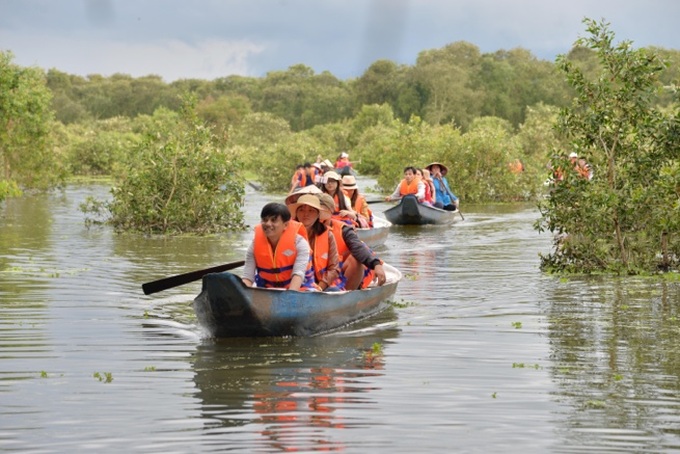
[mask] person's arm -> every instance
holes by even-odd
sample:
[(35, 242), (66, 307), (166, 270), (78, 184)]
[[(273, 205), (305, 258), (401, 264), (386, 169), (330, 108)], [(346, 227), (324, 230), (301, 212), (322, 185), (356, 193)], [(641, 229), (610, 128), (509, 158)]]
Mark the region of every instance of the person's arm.
[(374, 271), (374, 279), (377, 283), (378, 286), (382, 286), (386, 281), (386, 277), (382, 263), (376, 264), (373, 269)]
[(421, 179), (417, 184), (417, 190), (416, 197), (419, 202), (420, 202), (424, 201), (425, 195), (425, 187), (424, 183)]
[(398, 183), (393, 193), (387, 197), (386, 198), (385, 200), (388, 201), (397, 200), (401, 198), (400, 189), (400, 187), (401, 183)]
[(297, 234), (295, 243), (297, 252), (293, 270), (293, 275), (291, 279), (291, 282), (288, 288), (290, 290), (299, 290), (304, 281), (310, 254), (310, 247), (308, 242), (305, 238), (298, 234)]
[(342, 231), (343, 240), (344, 240), (351, 254), (356, 260), (370, 269), (374, 269), (375, 265), (376, 265), (375, 260), (379, 260), (366, 244), (359, 239), (354, 230), (348, 226), (343, 226)]
[(255, 269), (254, 246), (254, 240), (250, 245), (246, 253), (244, 268), (242, 275), (242, 280), (247, 287), (252, 287), (255, 279)]

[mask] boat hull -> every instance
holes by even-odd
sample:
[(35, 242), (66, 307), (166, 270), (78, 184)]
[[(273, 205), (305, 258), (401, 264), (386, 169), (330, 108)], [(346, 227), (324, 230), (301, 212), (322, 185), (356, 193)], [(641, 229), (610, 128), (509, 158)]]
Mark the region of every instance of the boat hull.
[(438, 224), (449, 224), (455, 222), (457, 211), (448, 211), (418, 203), (416, 197), (412, 195), (407, 195), (402, 198), (399, 204), (386, 210), (384, 214), (388, 221), (396, 225), (415, 225)]
[(360, 240), (361, 240), (371, 248), (375, 248), (384, 244), (388, 236), (391, 223), (385, 219), (374, 216), (374, 228), (357, 228), (355, 231)]
[(378, 313), (390, 306), (387, 302), (394, 294), (401, 276), (399, 271), (388, 265), (384, 265), (388, 279), (386, 285), (354, 291), (334, 292), (306, 292), (246, 287), (238, 276), (228, 272), (207, 274), (203, 278), (202, 292), (194, 299), (193, 306), (199, 322), (210, 337), (312, 336), (335, 330)]

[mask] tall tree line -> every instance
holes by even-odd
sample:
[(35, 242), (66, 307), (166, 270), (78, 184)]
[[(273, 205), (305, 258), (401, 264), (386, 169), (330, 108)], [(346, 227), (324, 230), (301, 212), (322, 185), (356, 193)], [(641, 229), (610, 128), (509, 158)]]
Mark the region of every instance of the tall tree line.
[[(397, 119), (407, 122), (411, 116), (418, 116), (432, 125), (452, 124), (466, 131), (476, 117), (493, 116), (508, 120), (515, 128), (525, 121), (527, 106), (540, 103), (564, 108), (572, 95), (571, 90), (552, 62), (539, 59), (526, 49), (501, 50), (491, 53), (481, 53), (478, 47), (462, 40), (438, 49), (421, 51), (414, 65), (400, 65), (388, 60), (375, 61), (358, 79), (341, 80), (328, 72), (317, 73), (301, 63), (285, 70), (273, 71), (262, 77), (229, 76), (212, 80), (185, 79), (166, 84), (160, 77), (152, 75), (136, 78), (121, 73), (106, 77), (98, 75), (83, 77), (64, 73), (54, 68), (47, 72), (47, 85), (53, 94), (52, 104), (58, 120), (65, 124), (120, 116), (131, 117), (151, 115), (159, 106), (178, 111), (181, 93), (192, 92), (199, 100), (198, 112), (201, 117), (221, 127), (240, 122), (250, 112), (270, 113), (287, 121), (295, 132), (352, 118), (366, 105), (389, 104)], [(581, 67), (595, 69), (598, 62), (590, 49), (576, 48), (566, 57), (580, 63)], [(679, 51), (661, 50), (673, 63), (665, 77), (671, 78), (680, 72), (680, 55)]]

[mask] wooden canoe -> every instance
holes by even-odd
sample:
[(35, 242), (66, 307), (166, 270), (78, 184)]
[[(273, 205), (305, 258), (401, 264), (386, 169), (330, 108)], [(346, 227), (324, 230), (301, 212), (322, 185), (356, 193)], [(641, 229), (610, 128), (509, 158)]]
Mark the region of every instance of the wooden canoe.
[(437, 224), (447, 224), (452, 223), (456, 219), (457, 211), (449, 211), (425, 205), (419, 203), (414, 195), (408, 195), (403, 197), (398, 204), (384, 211), (384, 215), (392, 224), (399, 225), (414, 225)]
[(341, 176), (343, 176), (348, 175), (357, 176), (357, 172), (353, 168), (349, 166), (344, 166), (346, 167), (332, 169)]
[(360, 239), (371, 248), (374, 248), (382, 245), (386, 240), (389, 233), (389, 230), (392, 225), (390, 222), (383, 218), (374, 216), (373, 221), (373, 228), (358, 228), (355, 230), (359, 239)]
[(388, 281), (382, 286), (372, 286), (364, 290), (333, 292), (303, 292), (274, 289), (247, 287), (238, 276), (228, 272), (206, 274), (203, 278), (202, 291), (194, 300), (193, 305), (199, 322), (211, 337), (313, 336), (335, 330), (378, 313), (390, 306), (386, 301), (393, 296), (402, 277), (401, 271), (385, 263), (384, 268)]

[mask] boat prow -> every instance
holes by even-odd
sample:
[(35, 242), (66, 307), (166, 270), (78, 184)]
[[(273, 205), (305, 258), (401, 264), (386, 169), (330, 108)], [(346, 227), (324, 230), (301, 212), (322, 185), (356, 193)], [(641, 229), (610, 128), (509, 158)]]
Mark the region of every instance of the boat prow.
[(455, 222), (457, 211), (449, 211), (419, 203), (414, 195), (405, 195), (397, 205), (388, 209), (384, 213), (385, 217), (393, 224), (398, 225), (415, 225), (438, 224), (447, 224)]

